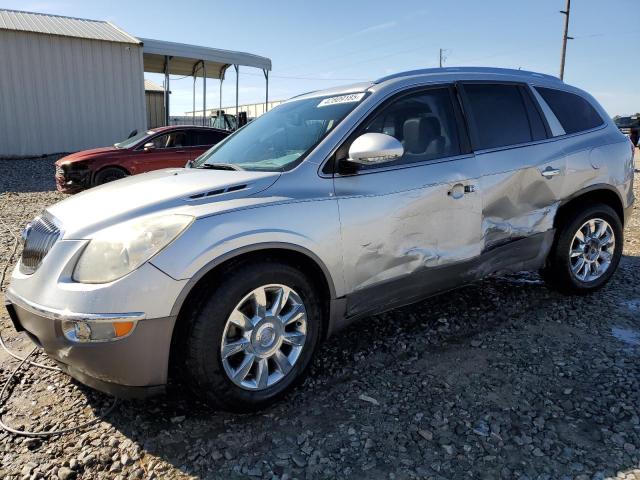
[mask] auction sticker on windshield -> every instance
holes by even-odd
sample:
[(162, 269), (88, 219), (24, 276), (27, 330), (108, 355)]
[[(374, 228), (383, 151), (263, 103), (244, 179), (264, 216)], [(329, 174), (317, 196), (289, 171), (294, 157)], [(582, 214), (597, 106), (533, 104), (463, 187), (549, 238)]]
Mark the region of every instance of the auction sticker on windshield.
[(323, 99), (318, 105), (318, 107), (322, 107), (334, 105), (338, 104), (359, 102), (365, 95), (363, 91), (362, 93), (350, 94), (333, 97)]

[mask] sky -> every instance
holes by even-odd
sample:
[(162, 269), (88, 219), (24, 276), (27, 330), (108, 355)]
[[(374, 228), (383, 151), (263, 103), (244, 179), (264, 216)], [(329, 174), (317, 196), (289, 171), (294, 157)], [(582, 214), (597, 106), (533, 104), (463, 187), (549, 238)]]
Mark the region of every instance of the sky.
[[(399, 71), (438, 66), (440, 48), (445, 49), (445, 66), (490, 66), (523, 69), (558, 75), (564, 16), (559, 13), (565, 6), (565, 0), (403, 0), (385, 1), (339, 0), (306, 1), (290, 0), (129, 1), (49, 0), (0, 0), (0, 7), (109, 21), (136, 36), (248, 52), (272, 58), (273, 68), (270, 79), (269, 99), (285, 99), (304, 92), (376, 78)], [(640, 112), (640, 0), (572, 0), (569, 34), (575, 38), (568, 43), (564, 81), (586, 90), (597, 98), (611, 115)], [(264, 75), (258, 69), (241, 68), (239, 98), (240, 104), (264, 101)], [(171, 78), (171, 115), (179, 114), (192, 109), (193, 78), (175, 80)], [(235, 72), (229, 68), (223, 87), (223, 105), (235, 105)], [(219, 81), (211, 78), (207, 83), (207, 105), (212, 106), (219, 104)], [(196, 105), (202, 105), (202, 86), (200, 78), (197, 83)], [(144, 74), (161, 84), (163, 75)]]

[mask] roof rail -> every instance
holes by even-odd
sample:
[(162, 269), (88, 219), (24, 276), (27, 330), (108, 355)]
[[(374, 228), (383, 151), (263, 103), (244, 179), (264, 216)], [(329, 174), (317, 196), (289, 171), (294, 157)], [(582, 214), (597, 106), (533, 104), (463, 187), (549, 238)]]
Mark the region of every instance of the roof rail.
[(443, 68), (432, 68), (420, 69), (396, 73), (377, 79), (373, 83), (378, 84), (393, 79), (411, 76), (422, 75), (429, 75), (447, 73), (475, 73), (513, 75), (518, 76), (540, 78), (562, 82), (559, 78), (551, 75), (523, 70), (487, 67), (445, 67)]

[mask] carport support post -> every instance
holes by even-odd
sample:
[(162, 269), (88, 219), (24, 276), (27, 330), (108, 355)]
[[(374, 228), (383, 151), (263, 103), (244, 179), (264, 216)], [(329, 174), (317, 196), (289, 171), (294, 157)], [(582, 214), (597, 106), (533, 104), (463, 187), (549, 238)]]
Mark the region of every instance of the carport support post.
[(204, 61), (202, 61), (203, 75), (203, 118), (202, 123), (203, 121), (203, 126), (206, 126), (206, 77), (206, 66)]
[(193, 92), (192, 101), (193, 105), (192, 110), (192, 121), (194, 125), (195, 123), (195, 96), (196, 78), (195, 71), (194, 69), (193, 84)]
[(234, 65), (234, 66), (236, 73), (236, 104), (235, 108), (236, 124), (236, 130), (239, 126), (239, 117), (238, 119), (239, 109), (239, 65)]
[(170, 57), (165, 55), (165, 63), (164, 67), (165, 81), (165, 124), (167, 126), (169, 125), (170, 113), (170, 105), (169, 96), (170, 88), (169, 71), (169, 67)]
[(268, 109), (269, 88), (269, 74), (268, 70), (264, 69), (263, 68), (264, 77), (265, 75), (266, 86), (265, 105), (264, 113), (265, 112), (266, 113)]

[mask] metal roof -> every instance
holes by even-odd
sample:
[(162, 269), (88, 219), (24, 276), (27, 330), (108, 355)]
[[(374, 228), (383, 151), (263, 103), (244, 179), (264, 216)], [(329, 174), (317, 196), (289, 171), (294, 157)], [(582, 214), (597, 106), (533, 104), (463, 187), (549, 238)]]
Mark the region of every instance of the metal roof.
[(253, 54), (151, 39), (138, 39), (109, 22), (14, 10), (0, 9), (0, 30), (20, 31), (79, 38), (143, 45), (144, 70), (148, 72), (165, 73), (165, 56), (170, 57), (168, 73), (176, 75), (202, 75), (201, 65), (204, 61), (207, 78), (223, 78), (227, 68), (233, 65), (246, 66), (271, 71), (271, 59)]
[(84, 19), (31, 12), (0, 9), (0, 29), (7, 30), (20, 31), (89, 39), (134, 44), (140, 44), (140, 41), (109, 22)]
[[(151, 39), (141, 38), (143, 45), (144, 68), (145, 72), (164, 73), (165, 61), (165, 56), (171, 57), (169, 63), (169, 73), (175, 75), (193, 75), (195, 70), (199, 68), (202, 60), (205, 64), (207, 78), (224, 78), (224, 74), (227, 68), (233, 65), (245, 66), (267, 70), (271, 70), (271, 59), (248, 53), (178, 43)], [(202, 70), (198, 70), (197, 75), (202, 76)]]
[(158, 92), (164, 92), (164, 88), (156, 83), (148, 79), (144, 79), (144, 87), (145, 91)]

